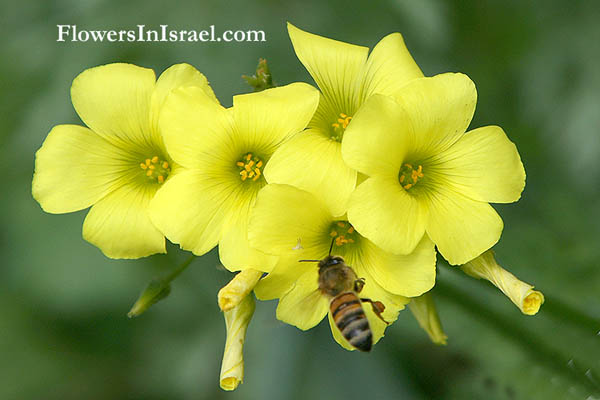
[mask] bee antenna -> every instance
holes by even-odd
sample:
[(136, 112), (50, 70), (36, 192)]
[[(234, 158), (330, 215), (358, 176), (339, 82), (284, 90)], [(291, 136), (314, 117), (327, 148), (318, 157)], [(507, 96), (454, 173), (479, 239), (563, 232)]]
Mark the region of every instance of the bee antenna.
[(329, 253), (330, 256), (331, 254), (332, 249), (335, 239), (332, 239), (330, 246)]
[(318, 262), (321, 260), (300, 260), (297, 262)]

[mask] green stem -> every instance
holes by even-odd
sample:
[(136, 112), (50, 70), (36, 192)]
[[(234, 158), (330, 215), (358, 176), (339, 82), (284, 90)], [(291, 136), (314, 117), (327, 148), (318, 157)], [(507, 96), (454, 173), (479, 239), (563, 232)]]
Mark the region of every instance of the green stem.
[(189, 258), (173, 271), (162, 280), (166, 283), (169, 283), (181, 274), (192, 262), (196, 257), (195, 255), (191, 255)]
[(584, 386), (596, 393), (600, 393), (600, 384), (594, 379), (589, 368), (585, 367), (581, 363), (570, 360), (565, 360), (562, 354), (546, 344), (534, 334), (523, 328), (516, 325), (508, 326), (505, 321), (505, 317), (499, 313), (489, 309), (482, 305), (480, 301), (463, 290), (457, 288), (443, 281), (438, 281), (435, 286), (435, 293), (460, 306), (478, 319), (483, 319), (495, 328), (506, 337), (518, 345), (533, 358), (537, 358), (545, 364), (550, 366), (559, 373), (569, 376), (575, 380), (582, 382)]

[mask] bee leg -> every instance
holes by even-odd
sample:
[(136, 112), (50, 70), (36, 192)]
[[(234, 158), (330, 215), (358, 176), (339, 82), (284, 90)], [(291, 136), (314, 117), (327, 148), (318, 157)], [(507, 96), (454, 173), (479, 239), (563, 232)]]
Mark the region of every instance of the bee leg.
[(366, 298), (359, 299), (363, 302), (367, 302), (371, 303), (371, 304), (373, 311), (379, 319), (380, 319), (388, 325), (389, 325), (389, 322), (385, 321), (381, 315), (381, 313), (385, 310), (385, 306), (382, 302), (378, 301), (374, 301), (370, 299)]
[(356, 293), (360, 293), (362, 290), (365, 284), (365, 279), (363, 278), (358, 278), (360, 279), (356, 279), (354, 283), (354, 290)]

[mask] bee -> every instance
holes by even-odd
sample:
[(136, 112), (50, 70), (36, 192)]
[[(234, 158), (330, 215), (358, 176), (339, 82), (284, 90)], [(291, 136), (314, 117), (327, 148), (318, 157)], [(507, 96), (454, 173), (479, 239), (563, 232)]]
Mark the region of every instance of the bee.
[(365, 280), (358, 277), (352, 268), (345, 263), (344, 259), (340, 256), (331, 255), (332, 243), (328, 256), (320, 260), (300, 260), (300, 262), (318, 262), (319, 271), (318, 286), (322, 294), (331, 298), (330, 305), (330, 312), (337, 327), (345, 339), (355, 348), (364, 352), (370, 352), (373, 343), (372, 332), (363, 308), (362, 303), (369, 302), (375, 314), (388, 325), (381, 315), (385, 308), (383, 303), (366, 298), (359, 298), (359, 294), (365, 285)]

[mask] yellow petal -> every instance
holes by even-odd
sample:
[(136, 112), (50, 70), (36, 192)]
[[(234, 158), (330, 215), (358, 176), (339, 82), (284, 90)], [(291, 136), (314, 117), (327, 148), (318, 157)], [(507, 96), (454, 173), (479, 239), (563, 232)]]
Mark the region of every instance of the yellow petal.
[(380, 95), (374, 95), (359, 110), (346, 130), (342, 143), (342, 155), (348, 165), (367, 175), (380, 175), (397, 178), (404, 159), (412, 144), (413, 134), (410, 117), (393, 98)]
[(337, 107), (346, 112), (353, 112), (358, 101), (358, 81), (362, 69), (367, 59), (368, 49), (367, 47), (353, 45), (312, 34), (299, 29), (288, 22), (288, 32), (297, 56), (313, 78), (329, 102), (334, 102)]
[(251, 247), (248, 238), (248, 228), (249, 212), (254, 203), (254, 199), (250, 199), (242, 202), (238, 200), (235, 205), (232, 206), (219, 240), (219, 256), (222, 263), (229, 271), (237, 271), (251, 268), (259, 271), (268, 272), (273, 268), (278, 258)]
[(373, 243), (389, 253), (398, 254), (410, 254), (421, 240), (425, 231), (426, 221), (426, 211), (416, 198), (408, 194), (399, 184), (397, 178), (372, 177), (363, 182), (353, 193), (350, 199), (348, 211), (348, 219), (360, 234), (370, 239)]
[(111, 258), (139, 258), (158, 253), (165, 253), (165, 241), (162, 233), (152, 224), (148, 215), (147, 207), (157, 189), (149, 185), (140, 185), (128, 184), (116, 190), (99, 201), (92, 207), (85, 219), (83, 226), (83, 238), (100, 248), (105, 255)]
[(415, 79), (409, 82), (394, 94), (395, 98), (406, 111), (411, 119), (416, 141), (413, 151), (415, 157), (425, 157), (437, 154), (448, 148), (462, 136), (469, 125), (475, 110), (477, 95), (474, 83), (465, 74), (455, 73), (446, 73), (431, 77)]
[(241, 303), (233, 309), (224, 313), (227, 333), (225, 346), (220, 375), (220, 387), (224, 390), (230, 391), (235, 390), (240, 383), (243, 383), (244, 372), (243, 349), (247, 330), (255, 309), (255, 302), (253, 297), (250, 295), (245, 297)]
[(188, 168), (198, 168), (210, 171), (230, 169), (239, 155), (238, 149), (232, 139), (233, 133), (233, 122), (231, 113), (213, 100), (202, 87), (188, 86), (177, 89), (171, 92), (161, 110), (159, 125), (167, 149), (171, 157), (179, 164)]
[(151, 103), (152, 110), (151, 113), (153, 134), (157, 136), (153, 139), (158, 143), (162, 143), (162, 139), (160, 135), (160, 131), (158, 125), (160, 111), (171, 91), (179, 87), (186, 86), (195, 86), (201, 88), (209, 98), (218, 103), (217, 99), (205, 76), (192, 66), (186, 63), (182, 63), (171, 66), (167, 69), (159, 76), (152, 94)]
[(242, 146), (251, 151), (258, 148), (266, 154), (262, 156), (270, 156), (278, 146), (305, 128), (312, 117), (318, 104), (319, 94), (315, 88), (305, 83), (293, 83), (285, 86), (269, 89), (256, 93), (233, 96), (233, 114), (236, 130), (236, 141), (240, 141)]
[(544, 297), (541, 292), (533, 290), (533, 286), (521, 281), (511, 273), (500, 266), (496, 261), (492, 250), (488, 250), (480, 256), (461, 266), (462, 270), (469, 275), (478, 279), (486, 279), (503, 292), (521, 311), (524, 315), (536, 315), (544, 301)]
[(149, 207), (149, 213), (153, 222), (165, 235), (171, 241), (180, 245), (183, 249), (192, 251), (195, 255), (202, 255), (211, 250), (218, 242), (229, 207), (230, 188), (219, 180), (194, 170), (185, 170), (168, 179), (156, 194)]
[(254, 290), (257, 298), (261, 300), (270, 300), (282, 297), (292, 289), (295, 283), (302, 274), (316, 265), (316, 263), (311, 266), (309, 263), (299, 263), (300, 256), (293, 253), (289, 255), (280, 257), (271, 272), (260, 280)]
[(436, 245), (439, 251), (450, 264), (454, 265), (466, 263), (490, 248), (499, 240), (503, 227), (502, 219), (490, 205), (486, 203), (472, 200), (460, 194), (440, 186), (429, 194), (429, 220), (427, 226), (427, 233)]
[(155, 71), (130, 64), (115, 63), (96, 67), (86, 70), (76, 77), (71, 87), (71, 95), (74, 108), (84, 123), (95, 132), (106, 139), (118, 145), (133, 144), (140, 146), (152, 145), (150, 122), (150, 102), (155, 83)]
[(413, 299), (408, 305), (410, 310), (421, 328), (425, 330), (432, 342), (439, 345), (446, 345), (447, 341), (447, 336), (444, 332), (432, 297), (430, 293), (426, 293), (421, 296)]
[[(305, 258), (313, 258), (327, 251), (329, 245), (323, 243), (323, 236), (327, 234), (332, 218), (328, 210), (315, 196), (310, 193), (288, 185), (268, 184), (259, 193), (250, 220), (248, 237), (252, 246), (265, 252), (278, 255), (287, 255), (296, 258), (296, 261)], [(298, 243), (299, 239), (303, 249), (294, 249)], [(294, 264), (299, 268), (300, 264)]]
[(304, 273), (297, 281), (293, 289), (284, 296), (279, 302), (276, 313), (278, 319), (282, 321), (295, 326), (302, 330), (310, 329), (319, 323), (327, 313), (329, 308), (329, 299), (318, 290), (318, 269), (315, 265), (312, 269)]
[(124, 177), (132, 166), (136, 165), (135, 160), (128, 164), (129, 154), (108, 142), (87, 128), (74, 125), (58, 125), (52, 129), (42, 146), (36, 154), (35, 171), (32, 186), (32, 194), (46, 212), (55, 213), (63, 213), (76, 211), (89, 207), (105, 196), (124, 184)]
[(360, 264), (383, 288), (392, 293), (408, 297), (418, 296), (431, 289), (435, 285), (436, 267), (436, 256), (434, 245), (426, 234), (425, 234), (413, 252), (407, 255), (396, 255), (383, 251), (368, 240), (361, 241)]
[(338, 216), (346, 212), (348, 199), (355, 187), (356, 181), (356, 171), (347, 166), (342, 159), (340, 143), (327, 138), (315, 130), (308, 130), (301, 133), (280, 147), (273, 155), (264, 170), (265, 177), (269, 183), (289, 184), (310, 192), (327, 204), (333, 215)]
[(363, 101), (373, 94), (392, 94), (412, 79), (423, 77), (423, 74), (409, 52), (400, 33), (394, 33), (386, 36), (378, 43), (370, 54), (366, 64), (363, 78), (362, 97)]
[(445, 181), (454, 186), (455, 190), (475, 200), (497, 203), (510, 203), (518, 200), (525, 185), (525, 172), (517, 148), (507, 137), (503, 130), (496, 126), (487, 126), (467, 132), (463, 137), (439, 157), (439, 168), (443, 171)]

